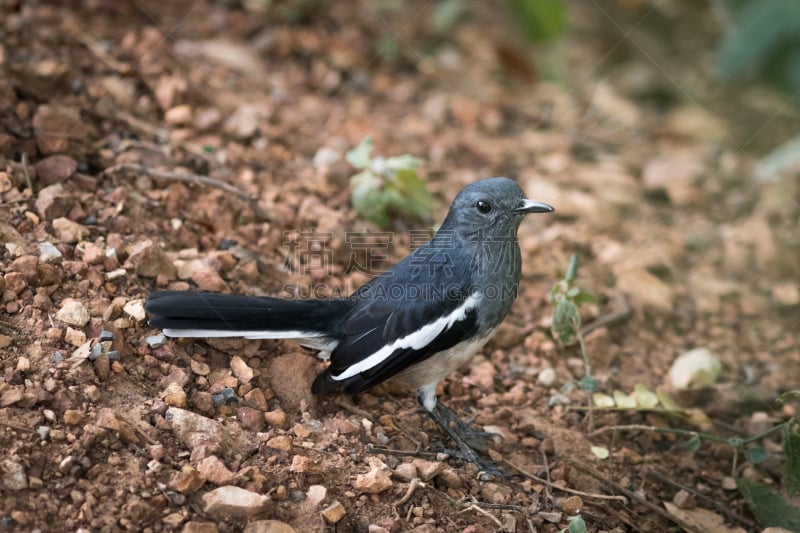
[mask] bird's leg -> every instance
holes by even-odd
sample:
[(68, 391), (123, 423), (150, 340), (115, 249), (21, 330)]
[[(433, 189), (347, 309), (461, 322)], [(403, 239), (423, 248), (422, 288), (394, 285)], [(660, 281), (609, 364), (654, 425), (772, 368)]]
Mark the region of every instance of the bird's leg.
[(437, 402), (435, 395), (430, 388), (422, 388), (418, 393), (418, 400), (432, 418), (450, 437), (458, 447), (458, 453), (452, 454), (476, 465), (484, 472), (500, 477), (508, 477), (508, 473), (501, 470), (491, 461), (480, 457), (468, 441), (478, 439), (483, 444), (482, 439), (494, 434), (477, 430), (469, 424), (460, 420), (452, 410)]

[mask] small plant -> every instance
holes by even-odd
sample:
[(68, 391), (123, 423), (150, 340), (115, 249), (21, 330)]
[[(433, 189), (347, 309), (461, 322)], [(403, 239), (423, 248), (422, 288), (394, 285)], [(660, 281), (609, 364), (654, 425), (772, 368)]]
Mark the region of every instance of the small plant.
[(408, 154), (394, 157), (371, 156), (374, 144), (368, 135), (358, 146), (348, 152), (346, 156), (348, 163), (361, 171), (351, 177), (351, 198), (353, 206), (361, 216), (384, 228), (389, 226), (394, 215), (404, 216), (420, 222), (429, 220), (433, 199), (424, 182), (415, 172), (422, 160)]
[[(578, 255), (572, 254), (564, 279), (558, 282), (551, 291), (551, 303), (554, 309), (551, 329), (553, 336), (567, 346), (579, 342), (584, 364), (585, 374), (577, 384), (580, 389), (590, 395), (597, 390), (598, 383), (591, 372), (591, 368), (583, 336), (581, 332), (581, 320), (579, 308), (582, 304), (596, 302), (595, 296), (573, 285), (573, 281), (577, 278), (578, 262)], [(592, 427), (592, 397), (589, 395), (589, 426)], [(571, 381), (564, 385), (565, 392), (570, 390), (576, 385)]]

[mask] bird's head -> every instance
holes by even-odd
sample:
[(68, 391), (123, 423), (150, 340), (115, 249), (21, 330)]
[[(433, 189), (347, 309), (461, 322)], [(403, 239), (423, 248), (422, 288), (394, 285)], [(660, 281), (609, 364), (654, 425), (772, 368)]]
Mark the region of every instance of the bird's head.
[(520, 223), (526, 214), (551, 212), (555, 209), (547, 204), (527, 199), (522, 190), (513, 180), (502, 177), (481, 179), (464, 187), (454, 200), (446, 218), (439, 231), (447, 231), (452, 232), (464, 238), (472, 238), (479, 236), (490, 238), (515, 238)]

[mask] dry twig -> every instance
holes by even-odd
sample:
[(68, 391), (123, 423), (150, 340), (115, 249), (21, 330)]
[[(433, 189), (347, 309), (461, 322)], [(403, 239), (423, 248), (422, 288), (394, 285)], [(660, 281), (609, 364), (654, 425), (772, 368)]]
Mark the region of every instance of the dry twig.
[(122, 163), (110, 167), (104, 170), (104, 174), (112, 174), (125, 171), (144, 174), (156, 179), (161, 179), (184, 182), (213, 187), (229, 193), (247, 202), (259, 221), (268, 221), (269, 217), (263, 209), (259, 206), (255, 197), (228, 183), (203, 175), (188, 173), (184, 173), (165, 171), (149, 168), (142, 165)]
[(517, 465), (512, 463), (506, 459), (505, 463), (525, 476), (535, 481), (546, 485), (553, 489), (587, 498), (590, 498), (604, 500), (613, 500), (620, 501), (623, 503), (627, 503), (628, 499), (623, 496), (592, 493), (583, 492), (578, 490), (560, 486), (551, 482), (546, 479), (541, 478)]

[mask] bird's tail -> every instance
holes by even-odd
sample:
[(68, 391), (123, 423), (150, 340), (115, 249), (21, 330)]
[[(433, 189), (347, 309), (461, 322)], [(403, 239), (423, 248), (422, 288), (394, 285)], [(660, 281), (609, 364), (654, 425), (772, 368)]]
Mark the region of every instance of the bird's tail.
[(147, 300), (146, 309), (152, 316), (149, 322), (152, 326), (162, 328), (167, 336), (176, 337), (241, 337), (255, 339), (295, 338), (299, 339), (336, 338), (338, 325), (349, 307), (348, 300), (289, 300), (267, 297), (255, 297), (195, 291), (162, 291), (151, 294)]

